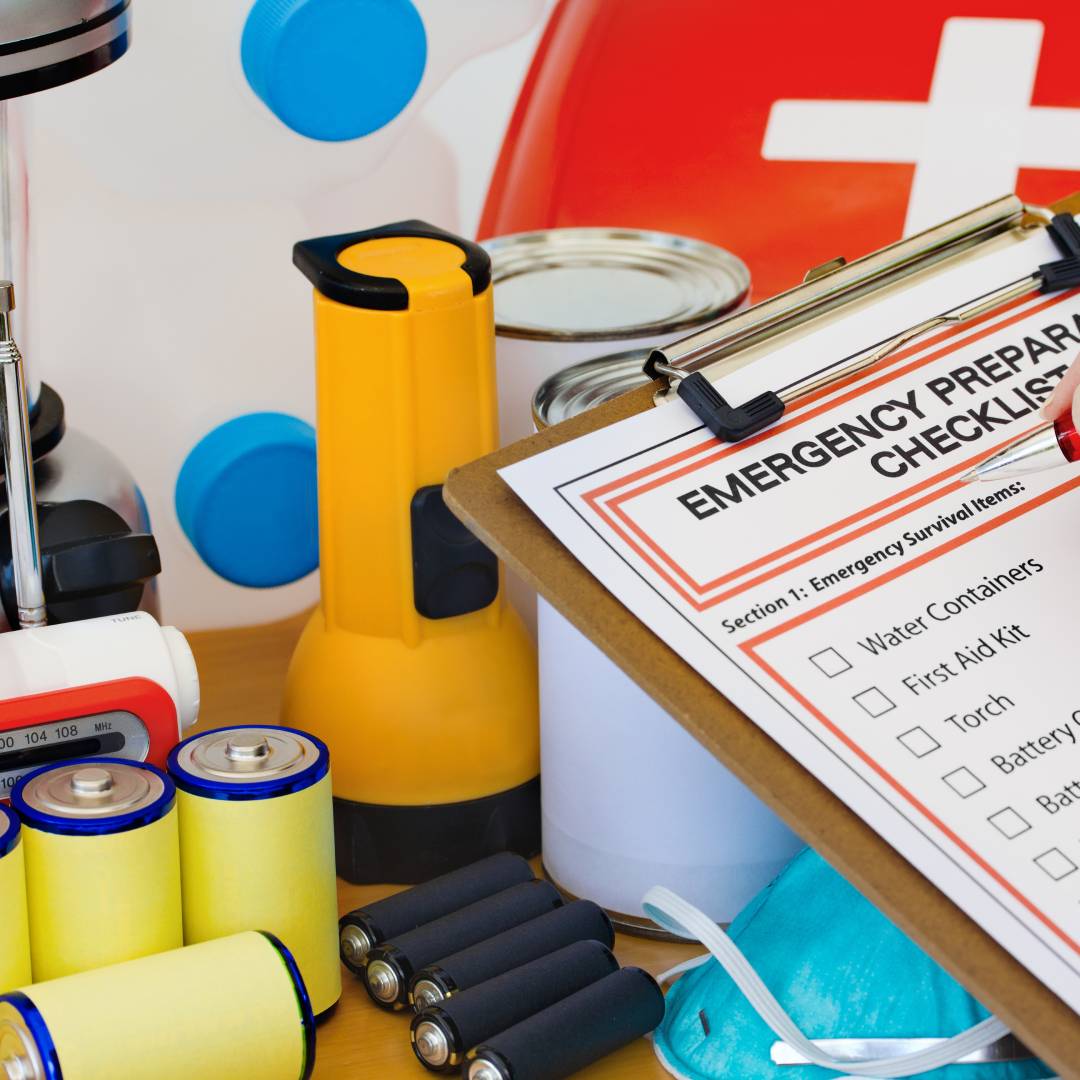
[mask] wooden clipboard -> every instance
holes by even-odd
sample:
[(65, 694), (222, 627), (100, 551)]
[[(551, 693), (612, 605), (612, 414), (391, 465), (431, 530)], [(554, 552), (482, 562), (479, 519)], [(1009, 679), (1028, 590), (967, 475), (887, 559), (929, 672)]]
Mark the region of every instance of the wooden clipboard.
[[(1080, 1079), (1080, 1018), (887, 843), (612, 596), (537, 519), (497, 475), (502, 468), (653, 407), (654, 386), (643, 386), (591, 411), (453, 471), (443, 489), (447, 504), (500, 558), (596, 644), (645, 691), (898, 926), (931, 955), (1063, 1077)], [(1080, 192), (1054, 205), (1053, 210), (1080, 213)]]

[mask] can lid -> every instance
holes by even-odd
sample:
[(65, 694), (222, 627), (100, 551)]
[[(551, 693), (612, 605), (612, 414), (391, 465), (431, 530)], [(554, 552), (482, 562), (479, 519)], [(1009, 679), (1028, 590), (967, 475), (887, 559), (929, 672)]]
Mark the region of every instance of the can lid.
[(20, 822), (16, 814), (4, 806), (0, 804), (0, 859), (8, 854), (19, 842), (21, 830)]
[(651, 349), (630, 350), (590, 359), (567, 367), (549, 376), (534, 393), (532, 404), (532, 411), (535, 425), (539, 431), (581, 414), (626, 392), (652, 382), (642, 369)]
[(214, 730), (193, 736), (178, 745), (170, 754), (168, 764), (170, 774), (180, 790), (202, 796), (232, 800), (268, 798), (292, 793), (314, 785), (329, 772), (329, 753), (327, 747), (315, 737), (297, 730), (278, 726), (249, 725)]
[(12, 793), (12, 804), (28, 826), (42, 831), (71, 835), (94, 835), (121, 832), (147, 825), (163, 817), (175, 803), (175, 788), (165, 773), (151, 765), (112, 758), (93, 758), (76, 760), (45, 767), (28, 774), (19, 781)]
[(38, 1009), (26, 995), (19, 991), (0, 996), (0, 1077), (22, 1080), (62, 1080), (55, 1046)]
[(749, 293), (750, 275), (746, 265), (734, 254), (703, 241), (655, 231), (606, 228), (565, 228), (507, 235), (483, 242), (492, 259), (496, 330), (500, 336), (557, 341), (581, 341), (662, 336), (715, 320), (740, 304)]

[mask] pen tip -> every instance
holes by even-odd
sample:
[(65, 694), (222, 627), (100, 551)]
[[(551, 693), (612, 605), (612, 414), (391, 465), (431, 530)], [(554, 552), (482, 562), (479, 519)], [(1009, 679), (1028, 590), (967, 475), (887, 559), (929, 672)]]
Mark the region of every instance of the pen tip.
[(964, 474), (960, 477), (961, 483), (969, 483), (977, 481), (981, 479), (981, 471), (980, 467), (975, 467)]

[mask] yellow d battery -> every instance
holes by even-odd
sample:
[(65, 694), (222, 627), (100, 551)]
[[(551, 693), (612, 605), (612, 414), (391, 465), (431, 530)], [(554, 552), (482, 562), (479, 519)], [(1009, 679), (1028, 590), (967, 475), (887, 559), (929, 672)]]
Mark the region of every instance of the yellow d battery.
[(27, 983), (31, 980), (31, 972), (25, 877), (25, 863), (20, 824), (17, 816), (4, 806), (0, 806), (0, 994)]
[(22, 818), (33, 979), (36, 983), (181, 947), (182, 939), (179, 844), (174, 786), (164, 772), (147, 764), (99, 757), (38, 769), (24, 777), (12, 792), (12, 806)]
[(302, 978), (288, 950), (273, 935), (250, 932), (32, 986), (0, 997), (0, 1077), (33, 1080), (186, 1080), (196, 1077), (227, 1077), (231, 1080), (308, 1080), (315, 1063), (315, 1026)]
[(170, 753), (168, 768), (177, 789), (183, 893), (184, 938), (189, 945), (245, 930), (264, 929), (278, 936), (296, 958), (317, 1016), (333, 1007), (341, 993), (332, 798), (329, 754), (323, 742), (300, 731), (272, 726), (245, 726), (202, 733), (185, 740)]

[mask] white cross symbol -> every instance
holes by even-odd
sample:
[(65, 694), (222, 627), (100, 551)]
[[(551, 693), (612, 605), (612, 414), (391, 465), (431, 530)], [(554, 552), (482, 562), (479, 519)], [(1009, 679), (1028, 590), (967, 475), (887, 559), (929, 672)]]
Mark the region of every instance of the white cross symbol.
[(905, 162), (916, 164), (905, 226), (905, 234), (920, 230), (988, 200), (1014, 191), (1019, 167), (1080, 170), (1080, 108), (1031, 107), (1031, 95), (1039, 59), (1044, 24), (1033, 20), (952, 18), (945, 21), (928, 103), (856, 101), (777, 100), (772, 107), (761, 152), (765, 159), (840, 162)]

